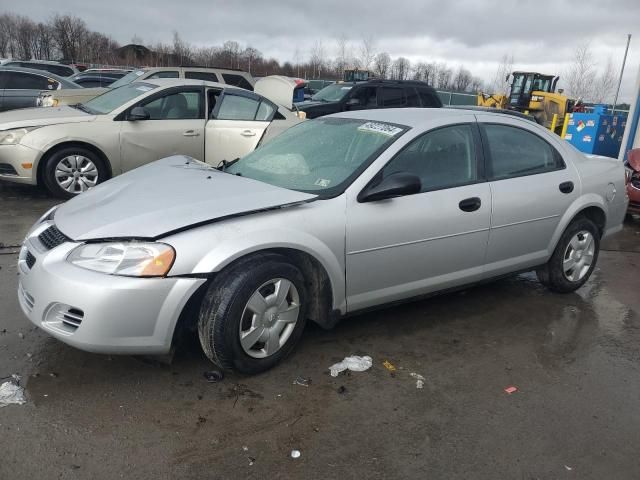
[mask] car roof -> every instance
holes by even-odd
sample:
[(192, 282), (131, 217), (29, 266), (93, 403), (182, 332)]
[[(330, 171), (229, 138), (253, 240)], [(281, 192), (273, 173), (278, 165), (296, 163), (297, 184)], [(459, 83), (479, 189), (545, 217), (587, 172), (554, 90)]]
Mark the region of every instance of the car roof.
[(163, 87), (174, 86), (206, 86), (224, 88), (229, 88), (240, 89), (232, 85), (215, 82), (194, 79), (174, 78), (165, 78), (163, 79), (146, 79), (137, 81), (130, 84), (133, 85), (143, 83), (151, 84)]
[(13, 71), (27, 73), (35, 74), (46, 77), (51, 78), (61, 83), (66, 84), (65, 86), (76, 85), (66, 77), (62, 77), (46, 70), (37, 69), (33, 69), (3, 64), (4, 65), (0, 65), (0, 71)]
[(473, 111), (485, 113), (494, 113), (512, 116), (535, 122), (535, 117), (515, 110), (503, 109), (498, 108), (490, 107), (467, 105), (452, 105), (447, 107), (451, 109)]
[(381, 109), (361, 110), (346, 112), (330, 115), (330, 117), (349, 118), (394, 123), (411, 127), (416, 127), (422, 124), (426, 121), (435, 117), (459, 116), (463, 115), (473, 116), (473, 112), (444, 108), (392, 108), (388, 109)]

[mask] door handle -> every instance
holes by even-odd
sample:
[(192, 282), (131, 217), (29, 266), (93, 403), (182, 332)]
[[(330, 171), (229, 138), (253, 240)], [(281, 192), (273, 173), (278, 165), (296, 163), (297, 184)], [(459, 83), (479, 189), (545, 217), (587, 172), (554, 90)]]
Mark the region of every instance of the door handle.
[(184, 136), (190, 137), (199, 136), (200, 134), (194, 130), (188, 130), (184, 132), (183, 135)]
[(478, 210), (481, 206), (481, 199), (477, 197), (472, 197), (463, 200), (459, 202), (459, 207), (462, 211), (469, 212)]
[(564, 182), (559, 185), (559, 189), (562, 193), (567, 194), (571, 193), (574, 189), (574, 183), (571, 181), (566, 181), (568, 182)]
[(243, 136), (248, 137), (256, 136), (256, 133), (253, 131), (249, 130), (245, 130), (241, 132), (242, 137)]

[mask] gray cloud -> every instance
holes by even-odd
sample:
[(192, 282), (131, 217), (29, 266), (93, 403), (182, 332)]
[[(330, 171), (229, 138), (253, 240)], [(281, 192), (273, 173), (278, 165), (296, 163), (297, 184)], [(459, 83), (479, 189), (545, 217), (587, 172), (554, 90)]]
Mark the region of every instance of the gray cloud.
[(518, 68), (529, 68), (562, 74), (569, 64), (573, 50), (583, 42), (590, 42), (596, 61), (603, 65), (609, 56), (620, 65), (627, 33), (634, 34), (622, 96), (623, 100), (631, 97), (640, 60), (640, 48), (634, 45), (640, 41), (640, 3), (636, 0), (618, 0), (611, 2), (584, 0), (577, 2), (546, 0), (533, 1), (461, 0), (456, 1), (406, 0), (392, 2), (379, 0), (352, 2), (345, 0), (324, 0), (320, 2), (305, 2), (282, 0), (276, 2), (207, 0), (137, 2), (120, 0), (101, 2), (72, 0), (44, 3), (38, 0), (22, 0), (11, 8), (13, 12), (44, 20), (56, 12), (78, 15), (93, 29), (110, 35), (121, 43), (127, 43), (135, 34), (147, 43), (169, 42), (175, 29), (185, 41), (198, 45), (216, 45), (230, 39), (256, 47), (266, 55), (283, 60), (292, 60), (297, 47), (305, 57), (316, 40), (322, 40), (328, 55), (335, 55), (335, 38), (344, 34), (355, 46), (365, 35), (374, 37), (377, 51), (387, 51), (393, 56), (406, 56), (413, 60), (440, 60), (456, 65), (463, 64), (475, 74), (489, 81), (503, 53), (513, 53)]

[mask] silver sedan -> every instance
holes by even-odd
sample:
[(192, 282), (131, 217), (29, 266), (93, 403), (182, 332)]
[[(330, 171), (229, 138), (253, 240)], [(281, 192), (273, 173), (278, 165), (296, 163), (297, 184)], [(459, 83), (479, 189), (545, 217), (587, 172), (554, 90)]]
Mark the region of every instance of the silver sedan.
[(169, 352), (178, 331), (197, 330), (204, 353), (217, 365), (251, 373), (267, 370), (290, 353), (300, 338), (307, 319), (329, 328), (345, 315), (392, 302), (403, 301), (527, 270), (536, 270), (539, 280), (555, 292), (573, 292), (587, 281), (596, 264), (601, 239), (619, 230), (627, 207), (623, 164), (613, 159), (586, 156), (535, 123), (502, 114), (442, 109), (435, 110), (391, 109), (339, 114), (301, 123), (241, 159), (218, 168), (181, 156), (169, 157), (131, 171), (94, 188), (46, 214), (29, 232), (19, 257), (19, 302), (32, 323), (69, 345), (95, 352), (131, 354), (163, 354)]

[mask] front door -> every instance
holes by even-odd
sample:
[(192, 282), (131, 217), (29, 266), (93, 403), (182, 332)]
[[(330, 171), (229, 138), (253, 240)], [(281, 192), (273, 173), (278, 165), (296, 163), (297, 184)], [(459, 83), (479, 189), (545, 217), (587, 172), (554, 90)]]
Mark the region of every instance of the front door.
[(148, 120), (128, 120), (126, 114), (122, 123), (120, 135), (120, 147), (122, 162), (122, 172), (124, 172), (158, 159), (173, 155), (180, 154), (189, 156), (199, 160), (204, 160), (204, 97), (202, 88), (196, 87), (177, 87), (160, 92), (156, 95), (146, 98), (137, 105), (145, 109), (149, 116)]
[(251, 92), (238, 89), (226, 89), (219, 96), (211, 113), (211, 117), (207, 122), (205, 130), (205, 161), (216, 167), (222, 160), (230, 161), (245, 155), (255, 149), (271, 122), (276, 112), (276, 106), (265, 98)]
[(492, 218), (486, 264), (487, 274), (497, 275), (538, 265), (545, 262), (551, 252), (549, 243), (563, 215), (579, 194), (579, 176), (573, 166), (564, 162), (557, 146), (552, 145), (556, 138), (544, 138), (536, 132), (534, 124), (530, 130), (523, 121), (515, 125), (510, 120), (499, 119), (495, 116), (477, 115), (486, 147), (487, 173), (492, 192)]
[(423, 294), (477, 280), (482, 277), (491, 215), (491, 197), (489, 185), (483, 180), (481, 153), (477, 128), (465, 115), (463, 123), (431, 130), (411, 142), (386, 165), (373, 181), (377, 181), (392, 173), (403, 172), (415, 174), (421, 179), (422, 189), (420, 193), (386, 200), (359, 203), (356, 198), (348, 198), (347, 215), (346, 250), (347, 301), (349, 311)]

